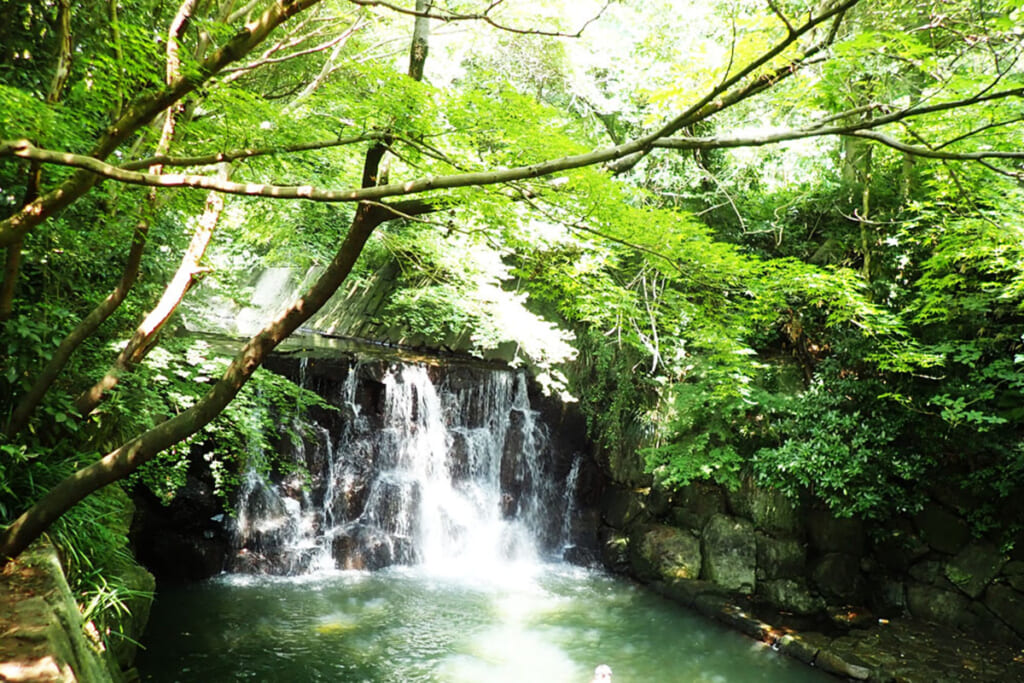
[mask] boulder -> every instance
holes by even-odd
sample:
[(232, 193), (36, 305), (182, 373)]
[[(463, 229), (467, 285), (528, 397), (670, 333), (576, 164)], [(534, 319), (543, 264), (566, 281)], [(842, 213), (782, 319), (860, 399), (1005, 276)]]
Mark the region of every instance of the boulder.
[(1006, 563), (1003, 567), (1002, 574), (1005, 578), (1007, 583), (1014, 589), (1020, 592), (1024, 592), (1024, 562), (1018, 560), (1014, 560)]
[(825, 601), (819, 596), (813, 595), (804, 581), (789, 579), (778, 579), (758, 583), (758, 594), (775, 607), (781, 610), (802, 615), (809, 615), (819, 612), (825, 608)]
[(48, 541), (38, 541), (5, 567), (0, 578), (0, 634), (0, 680), (13, 682), (68, 681), (86, 681), (90, 683), (113, 683), (122, 677), (115, 663), (105, 656), (95, 628), (85, 624), (66, 581), (56, 551)]
[(630, 567), (629, 554), (629, 538), (624, 532), (604, 525), (599, 531), (599, 552), (601, 560), (605, 567), (614, 572), (621, 573), (627, 573)]
[(794, 539), (777, 539), (762, 533), (756, 533), (757, 571), (757, 578), (766, 580), (787, 578), (791, 579), (805, 576), (807, 557), (806, 548), (804, 544)]
[(989, 584), (1000, 572), (1008, 559), (993, 545), (985, 543), (972, 543), (959, 552), (955, 557), (945, 564), (945, 577), (972, 599), (978, 598)]
[(112, 616), (119, 622), (114, 629), (124, 637), (115, 637), (110, 639), (111, 652), (122, 670), (127, 670), (133, 665), (138, 647), (148, 622), (156, 585), (154, 576), (144, 568), (134, 562), (121, 568), (116, 572), (122, 583), (129, 592), (124, 604), (128, 611), (118, 612)]
[(908, 574), (911, 578), (918, 582), (930, 585), (946, 590), (955, 590), (955, 585), (948, 580), (945, 575), (945, 564), (939, 560), (931, 559), (925, 559), (915, 564), (909, 569)]
[(674, 524), (681, 527), (691, 529), (698, 532), (702, 530), (712, 516), (726, 511), (726, 503), (724, 491), (718, 486), (709, 482), (695, 481), (684, 487), (674, 495), (674, 501), (675, 505), (670, 512), (670, 516)]
[(640, 535), (632, 540), (630, 557), (631, 565), (638, 576), (647, 579), (657, 579), (668, 581), (679, 579), (697, 579), (701, 569), (701, 553), (700, 542), (690, 532), (666, 525), (653, 525), (643, 529)]
[(831, 641), (825, 636), (815, 632), (807, 632), (803, 633), (788, 633), (782, 636), (777, 642), (780, 650), (787, 655), (793, 657), (806, 664), (812, 664), (823, 647), (827, 647)]
[(778, 490), (761, 487), (755, 484), (752, 478), (743, 479), (740, 487), (726, 492), (729, 507), (735, 515), (750, 520), (756, 528), (775, 536), (799, 537), (803, 534), (804, 526), (800, 512), (790, 499)]
[(970, 539), (970, 531), (968, 525), (963, 519), (937, 504), (933, 503), (927, 505), (915, 516), (914, 521), (924, 541), (933, 549), (947, 554), (954, 555), (958, 553), (966, 546)]
[(752, 593), (756, 586), (756, 543), (753, 525), (748, 521), (716, 513), (708, 522), (704, 528), (702, 536), (703, 565), (702, 577), (730, 590)]
[(909, 520), (901, 519), (895, 521), (884, 529), (879, 530), (874, 544), (874, 555), (879, 562), (888, 568), (897, 572), (905, 572), (912, 565), (930, 552), (930, 548), (916, 532)]
[(644, 514), (644, 509), (638, 495), (631, 490), (619, 487), (614, 487), (607, 490), (601, 504), (603, 521), (611, 527), (622, 530), (641, 518)]
[(985, 593), (984, 605), (996, 615), (1020, 637), (1024, 637), (1024, 595), (1007, 586), (997, 583), (989, 586)]
[(960, 593), (918, 583), (912, 583), (907, 586), (907, 600), (909, 609), (912, 615), (917, 618), (963, 629), (968, 629), (975, 623), (976, 618), (971, 611), (971, 605), (970, 600)]
[(907, 609), (906, 588), (902, 582), (894, 580), (884, 580), (871, 590), (871, 606), (883, 616), (894, 617), (903, 615)]
[(814, 584), (826, 600), (844, 603), (860, 601), (865, 597), (865, 583), (864, 578), (860, 571), (857, 557), (848, 554), (836, 552), (827, 554), (820, 558), (815, 564), (812, 574)]
[(871, 674), (871, 668), (858, 656), (847, 650), (838, 649), (834, 643), (819, 652), (814, 662), (815, 666), (822, 670), (844, 678), (856, 680), (867, 680)]

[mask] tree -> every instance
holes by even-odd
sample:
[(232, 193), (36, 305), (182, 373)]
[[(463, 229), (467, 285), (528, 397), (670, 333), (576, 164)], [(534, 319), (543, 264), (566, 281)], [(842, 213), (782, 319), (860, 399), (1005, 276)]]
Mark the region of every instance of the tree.
[[(150, 53), (153, 47), (127, 40), (122, 22), (95, 19), (90, 53), (96, 61), (79, 71), (72, 107), (90, 105), (94, 118), (43, 104), (25, 87), (5, 87), (0, 157), (55, 169), (49, 185), (14, 206), (0, 224), (0, 245), (12, 251), (109, 185), (166, 191), (178, 187), (273, 201), (296, 200), (354, 206), (350, 225), (322, 274), (294, 304), (245, 343), (223, 375), (195, 405), (114, 448), (57, 485), (10, 524), (0, 539), (0, 556), (14, 557), (76, 502), (126, 475), (213, 420), (233, 399), (271, 350), (321, 307), (352, 272), (377, 227), (390, 220), (475, 207), (512, 216), (526, 208), (577, 231), (623, 246), (640, 259), (643, 276), (605, 293), (642, 291), (644, 326), (635, 325), (637, 343), (659, 360), (661, 323), (689, 307), (703, 311), (729, 301), (740, 277), (772, 278), (669, 211), (651, 221), (636, 205), (644, 200), (615, 188), (607, 177), (645, 174), (665, 150), (692, 153), (706, 164), (709, 152), (847, 135), (921, 158), (980, 163), (1000, 174), (1017, 177), (1013, 163), (1024, 155), (993, 134), (1018, 129), (1014, 109), (1024, 92), (1019, 73), (1020, 37), (1010, 24), (985, 14), (962, 25), (932, 13), (929, 34), (959, 34), (966, 28), (984, 38), (961, 50), (931, 47), (926, 60), (913, 50), (897, 50), (896, 60), (921, 60), (919, 95), (908, 102), (901, 91), (881, 93), (878, 100), (845, 108), (796, 107), (784, 125), (769, 130), (744, 127), (740, 120), (807, 87), (826, 99), (843, 86), (820, 76), (850, 68), (888, 34), (856, 25), (859, 11), (897, 17), (901, 9), (861, 0), (773, 3), (731, 16), (727, 51), (679, 88), (672, 77), (645, 84), (644, 98), (658, 103), (635, 125), (617, 126), (595, 107), (579, 109), (558, 135), (550, 133), (560, 116), (535, 105), (535, 98), (495, 84), (463, 91), (418, 82), (426, 52), (422, 32), (428, 21), (449, 24), (479, 22), (509, 33), (554, 39), (581, 34), (520, 24), (503, 3), (481, 3), (479, 10), (452, 9), (445, 3), (305, 0), (215, 4), (185, 0), (170, 19), (162, 73), (150, 65), (130, 74), (100, 68), (127, 46)], [(382, 33), (401, 17), (416, 19), (412, 67), (405, 76), (386, 62), (362, 61), (388, 39)], [(827, 298), (843, 320), (883, 319), (833, 282)], [(153, 143), (150, 123), (178, 121), (176, 154)], [(191, 41), (191, 56), (171, 70), (173, 36)], [(709, 326), (704, 339), (723, 357), (737, 349)], [(594, 115), (614, 144), (595, 148), (587, 128)], [(340, 37), (366, 24), (376, 31), (358, 45), (344, 45)], [(995, 71), (959, 73), (961, 63), (990, 59)], [(992, 11), (998, 18), (1021, 13), (1016, 3), (992, 1)], [(677, 64), (671, 45), (653, 52), (652, 62)], [(8, 439), (24, 434), (27, 414), (8, 422)], [(559, 189), (534, 181), (558, 174), (568, 182)], [(963, 130), (964, 112), (991, 122)], [(215, 163), (232, 165), (230, 179), (208, 171)], [(325, 181), (345, 176), (359, 180), (333, 190)], [(250, 137), (265, 129), (273, 132), (255, 146)], [(358, 128), (354, 135), (340, 135), (341, 122)], [(245, 122), (242, 129), (225, 126), (228, 116)], [(574, 305), (580, 314), (587, 304), (584, 293)], [(274, 104), (291, 94), (292, 109)], [(54, 229), (64, 236), (74, 231), (63, 224)], [(618, 9), (596, 6), (594, 16)], [(38, 30), (34, 13), (25, 29)], [(15, 120), (15, 105), (28, 115)]]

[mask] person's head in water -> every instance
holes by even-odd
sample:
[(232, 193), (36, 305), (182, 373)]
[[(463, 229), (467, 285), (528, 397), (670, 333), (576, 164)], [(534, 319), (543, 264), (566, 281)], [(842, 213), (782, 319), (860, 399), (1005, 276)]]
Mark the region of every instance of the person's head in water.
[(603, 664), (596, 667), (591, 683), (611, 683), (612, 669), (607, 665)]

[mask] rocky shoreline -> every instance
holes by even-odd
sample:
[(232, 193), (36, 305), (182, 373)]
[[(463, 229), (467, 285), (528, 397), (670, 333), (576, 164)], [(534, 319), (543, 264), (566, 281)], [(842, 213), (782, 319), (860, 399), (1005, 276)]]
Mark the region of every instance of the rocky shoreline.
[(877, 618), (869, 614), (836, 615), (835, 621), (818, 630), (806, 623), (726, 592), (714, 584), (699, 580), (678, 579), (670, 582), (652, 582), (647, 587), (667, 598), (694, 610), (804, 663), (845, 679), (907, 683), (1024, 681), (1024, 651), (1012, 646), (989, 641), (978, 641), (964, 634), (951, 632), (949, 628), (907, 617), (892, 619)]
[(873, 528), (858, 520), (834, 518), (825, 511), (792, 503), (782, 495), (747, 484), (735, 491), (701, 483), (671, 495), (646, 487), (613, 486), (604, 492), (604, 505), (598, 525), (602, 563), (614, 572), (629, 576), (659, 593), (808, 664), (846, 679), (932, 683), (936, 681), (1024, 681), (1024, 596), (1019, 592), (1024, 564), (1019, 551), (1002, 553), (992, 541), (971, 537), (964, 523), (949, 506), (933, 505), (913, 516)]

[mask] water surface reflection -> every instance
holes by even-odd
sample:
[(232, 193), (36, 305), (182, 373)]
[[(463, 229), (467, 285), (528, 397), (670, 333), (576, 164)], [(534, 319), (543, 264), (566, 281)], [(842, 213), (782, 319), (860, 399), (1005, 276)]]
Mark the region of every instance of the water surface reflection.
[(610, 664), (616, 683), (663, 681), (697, 683), (783, 681), (795, 683), (834, 680), (670, 603), (655, 595), (605, 574), (560, 564), (543, 565), (523, 563), (483, 580), (467, 579), (456, 572), (418, 567), (396, 567), (382, 572), (338, 572), (292, 577), (226, 576), (191, 586), (161, 589), (138, 663), (144, 681), (332, 681), (493, 683), (516, 682), (586, 683), (597, 663)]

